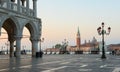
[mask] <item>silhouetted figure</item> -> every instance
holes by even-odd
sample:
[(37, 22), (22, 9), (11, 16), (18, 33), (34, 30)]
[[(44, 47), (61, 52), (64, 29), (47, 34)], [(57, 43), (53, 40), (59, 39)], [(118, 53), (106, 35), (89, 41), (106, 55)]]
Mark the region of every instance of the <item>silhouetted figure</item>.
[(14, 53), (14, 57), (16, 57), (16, 50)]
[(43, 55), (43, 51), (40, 51), (40, 57), (44, 56)]

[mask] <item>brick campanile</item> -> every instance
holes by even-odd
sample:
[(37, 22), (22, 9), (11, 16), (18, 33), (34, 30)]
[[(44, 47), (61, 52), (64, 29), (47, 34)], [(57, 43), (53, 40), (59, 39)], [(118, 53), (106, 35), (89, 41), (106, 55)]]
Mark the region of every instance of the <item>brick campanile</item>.
[(76, 38), (76, 44), (77, 48), (80, 48), (81, 42), (80, 33), (79, 28), (78, 26), (78, 30)]

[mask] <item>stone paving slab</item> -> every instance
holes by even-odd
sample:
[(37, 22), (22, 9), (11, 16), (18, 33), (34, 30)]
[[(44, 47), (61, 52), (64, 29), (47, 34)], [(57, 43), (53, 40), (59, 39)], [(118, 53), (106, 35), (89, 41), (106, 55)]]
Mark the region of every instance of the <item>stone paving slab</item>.
[(7, 59), (0, 59), (0, 72), (120, 72), (120, 56), (115, 56), (107, 55), (107, 59), (104, 60), (100, 58), (102, 56), (100, 55), (44, 55), (43, 58), (31, 58), (30, 56), (26, 57), (28, 56), (23, 56), (23, 58), (19, 59), (14, 58), (10, 59), (9, 58)]

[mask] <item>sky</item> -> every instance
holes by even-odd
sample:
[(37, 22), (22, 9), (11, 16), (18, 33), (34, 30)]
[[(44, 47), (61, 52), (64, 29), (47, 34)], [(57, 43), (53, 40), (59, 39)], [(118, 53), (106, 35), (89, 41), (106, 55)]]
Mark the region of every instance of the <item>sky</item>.
[(83, 44), (84, 42), (84, 40), (92, 40), (93, 36), (95, 36), (98, 41), (101, 41), (101, 36), (98, 35), (97, 30), (98, 27), (101, 26), (101, 23), (104, 22), (106, 31), (109, 26), (111, 27), (111, 31), (110, 35), (107, 36), (106, 34), (105, 38), (106, 44), (113, 44), (120, 43), (120, 33), (119, 35), (120, 19), (119, 21), (120, 17), (120, 0), (38, 0), (38, 17), (41, 18), (42, 22), (42, 37), (46, 38), (45, 39), (44, 43), (43, 41), (43, 46), (47, 47), (51, 47), (58, 43), (62, 43), (62, 41), (66, 38), (69, 43), (69, 45), (76, 45), (76, 37), (77, 29), (79, 26), (81, 36), (81, 40)]
[[(120, 0), (37, 0), (37, 17), (40, 18), (41, 18), (42, 24), (42, 34), (41, 38), (43, 38), (45, 39), (43, 43), (42, 41), (42, 48), (49, 48), (54, 46), (57, 44), (61, 44), (64, 39), (65, 39), (70, 43), (67, 45), (74, 46), (76, 45), (76, 34), (79, 26), (79, 28), (81, 37), (81, 41), (83, 44), (85, 40), (90, 41), (88, 40), (92, 40), (93, 36), (94, 38), (95, 36), (98, 41), (101, 41), (101, 36), (98, 35), (97, 30), (98, 27), (102, 25), (101, 24), (103, 21), (105, 24), (105, 29), (108, 30), (106, 29), (110, 26), (112, 30), (111, 31), (110, 35), (106, 35), (105, 38), (106, 44), (116, 44), (120, 43), (120, 36), (119, 32), (120, 22)], [(25, 42), (31, 44), (29, 40), (29, 39), (24, 40), (23, 38), (22, 42)], [(30, 5), (31, 9), (32, 7), (32, 0), (31, 0)], [(26, 32), (30, 32), (25, 29), (24, 34), (26, 34)], [(27, 43), (26, 45), (28, 45)]]

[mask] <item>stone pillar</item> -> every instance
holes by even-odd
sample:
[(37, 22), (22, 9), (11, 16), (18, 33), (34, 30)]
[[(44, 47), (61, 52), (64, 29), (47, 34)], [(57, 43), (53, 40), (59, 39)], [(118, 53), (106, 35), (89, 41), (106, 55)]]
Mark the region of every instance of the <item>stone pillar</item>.
[(10, 41), (10, 57), (14, 57), (14, 41)]
[(17, 11), (20, 12), (20, 0), (17, 0)]
[[(11, 4), (11, 8), (10, 9), (14, 10), (14, 6), (15, 5)], [(15, 1), (16, 0), (12, 0), (10, 1), (14, 3)]]
[(8, 0), (7, 3), (7, 8), (10, 9), (10, 0)]
[(32, 57), (36, 57), (36, 52), (39, 52), (38, 45), (39, 40), (35, 39), (31, 39), (32, 45)]
[(20, 58), (21, 52), (21, 37), (16, 37), (16, 47), (15, 56), (18, 58)]
[(37, 17), (37, 0), (33, 0), (33, 5), (34, 17)]
[(0, 37), (1, 35), (1, 26), (0, 28)]
[(29, 15), (29, 0), (27, 0), (26, 3), (27, 14)]

